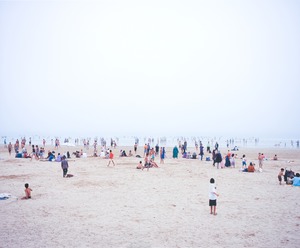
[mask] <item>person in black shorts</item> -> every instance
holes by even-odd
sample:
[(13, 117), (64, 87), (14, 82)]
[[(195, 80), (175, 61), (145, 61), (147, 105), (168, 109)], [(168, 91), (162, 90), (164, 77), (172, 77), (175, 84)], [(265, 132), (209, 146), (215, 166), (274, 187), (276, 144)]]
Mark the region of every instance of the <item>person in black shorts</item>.
[(210, 179), (209, 192), (209, 198), (210, 214), (212, 214), (217, 215), (216, 210), (217, 202), (217, 198), (219, 195), (216, 191), (215, 181), (214, 178), (212, 178)]

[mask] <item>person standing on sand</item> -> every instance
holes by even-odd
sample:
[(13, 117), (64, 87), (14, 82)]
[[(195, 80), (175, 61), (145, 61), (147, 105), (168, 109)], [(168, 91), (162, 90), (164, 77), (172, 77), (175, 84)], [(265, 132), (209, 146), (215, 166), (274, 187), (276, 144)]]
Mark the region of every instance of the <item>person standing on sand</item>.
[(210, 144), (208, 140), (207, 148), (207, 152), (210, 153), (211, 153), (210, 146)]
[(259, 153), (258, 157), (259, 165), (259, 170), (261, 173), (263, 165), (263, 161), (265, 157), (263, 153)]
[(8, 151), (10, 156), (11, 156), (12, 146), (11, 142), (9, 142), (8, 147)]
[(163, 164), (164, 164), (165, 154), (165, 149), (163, 146), (160, 151), (160, 163)]
[(212, 178), (210, 179), (209, 192), (209, 202), (210, 210), (210, 214), (217, 215), (216, 210), (217, 202), (217, 198), (219, 195), (216, 191), (215, 181), (214, 178)]
[(157, 156), (159, 153), (159, 147), (158, 142), (155, 147), (155, 152)]
[(282, 178), (284, 175), (284, 168), (281, 168), (281, 169), (278, 175), (279, 184), (281, 185), (282, 183)]
[(173, 149), (173, 158), (177, 158), (178, 160), (178, 155), (179, 151), (176, 145), (175, 146)]
[(137, 150), (137, 146), (138, 146), (136, 142), (134, 145), (134, 152), (136, 156)]
[(63, 177), (66, 177), (67, 176), (68, 168), (68, 161), (67, 161), (65, 156), (64, 155), (61, 159), (61, 165), (63, 172)]
[(114, 159), (113, 161), (114, 155), (112, 152), (112, 150), (110, 150), (109, 157), (109, 162), (107, 166), (107, 168), (110, 164), (112, 162), (115, 167)]
[(219, 145), (216, 141), (215, 146), (215, 150), (218, 150), (219, 146)]
[(217, 169), (219, 169), (219, 165), (222, 161), (223, 159), (221, 154), (220, 151), (216, 151), (216, 153), (214, 163), (217, 163)]
[(199, 153), (201, 161), (202, 161), (204, 154), (204, 147), (201, 141), (200, 142), (200, 153)]

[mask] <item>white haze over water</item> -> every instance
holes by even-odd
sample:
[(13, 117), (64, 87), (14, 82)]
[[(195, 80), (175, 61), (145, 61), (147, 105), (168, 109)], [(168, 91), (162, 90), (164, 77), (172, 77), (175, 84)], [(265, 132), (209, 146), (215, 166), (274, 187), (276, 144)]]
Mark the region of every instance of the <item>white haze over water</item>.
[(66, 137), (153, 136), (256, 137), (299, 139), (300, 135), (299, 123), (300, 61), (300, 2), (291, 0), (199, 1), (117, 1), (0, 1), (0, 136), (20, 137), (38, 135), (46, 137)]
[[(253, 137), (244, 138), (212, 137), (163, 137), (125, 136), (115, 137), (117, 136), (105, 137), (94, 136), (92, 137), (67, 137), (63, 136), (61, 137), (41, 136), (36, 135), (32, 136), (23, 136), (18, 137), (6, 136), (1, 137), (1, 144), (15, 143), (18, 138), (20, 142), (23, 137), (26, 137), (26, 144), (28, 145), (30, 139), (32, 144), (42, 146), (44, 138), (47, 146), (54, 146), (55, 138), (59, 138), (61, 146), (83, 146), (83, 140), (89, 141), (91, 151), (94, 143), (95, 139), (100, 146), (101, 142), (101, 139), (105, 140), (107, 147), (110, 147), (111, 139), (115, 141), (117, 145), (117, 149), (121, 146), (128, 146), (133, 148), (134, 142), (138, 142), (139, 147), (143, 147), (144, 145), (149, 143), (152, 148), (157, 144), (160, 146), (171, 147), (178, 146), (180, 141), (181, 145), (186, 140), (188, 147), (195, 149), (195, 141), (199, 146), (200, 140), (205, 148), (209, 144), (212, 149), (217, 141), (222, 151), (227, 151), (228, 149), (232, 149), (236, 146), (240, 149), (245, 147), (250, 148), (267, 148), (290, 149), (299, 149), (299, 140), (290, 139), (268, 138), (263, 138), (261, 139)], [(76, 143), (75, 139), (78, 139), (78, 143)], [(228, 147), (226, 146), (228, 141)]]

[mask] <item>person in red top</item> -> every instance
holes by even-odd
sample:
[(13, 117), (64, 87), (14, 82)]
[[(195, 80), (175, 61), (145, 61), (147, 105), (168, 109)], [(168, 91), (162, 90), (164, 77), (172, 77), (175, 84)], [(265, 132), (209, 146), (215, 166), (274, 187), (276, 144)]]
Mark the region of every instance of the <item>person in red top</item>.
[(111, 162), (112, 162), (115, 167), (114, 159), (113, 161), (114, 155), (112, 152), (112, 150), (110, 150), (109, 157), (109, 162), (107, 166), (109, 166)]

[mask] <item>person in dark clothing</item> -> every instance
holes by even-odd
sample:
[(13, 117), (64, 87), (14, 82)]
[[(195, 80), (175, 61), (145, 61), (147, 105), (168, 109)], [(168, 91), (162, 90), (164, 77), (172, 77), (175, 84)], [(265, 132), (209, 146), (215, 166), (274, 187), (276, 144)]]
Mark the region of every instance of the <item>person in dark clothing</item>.
[(61, 165), (63, 172), (63, 177), (66, 177), (67, 175), (68, 169), (69, 165), (68, 167), (68, 161), (67, 161), (65, 156), (62, 157)]
[(219, 169), (219, 163), (223, 162), (222, 161), (222, 156), (220, 152), (221, 151), (218, 151), (216, 152), (215, 161), (213, 162), (217, 163), (217, 169)]

